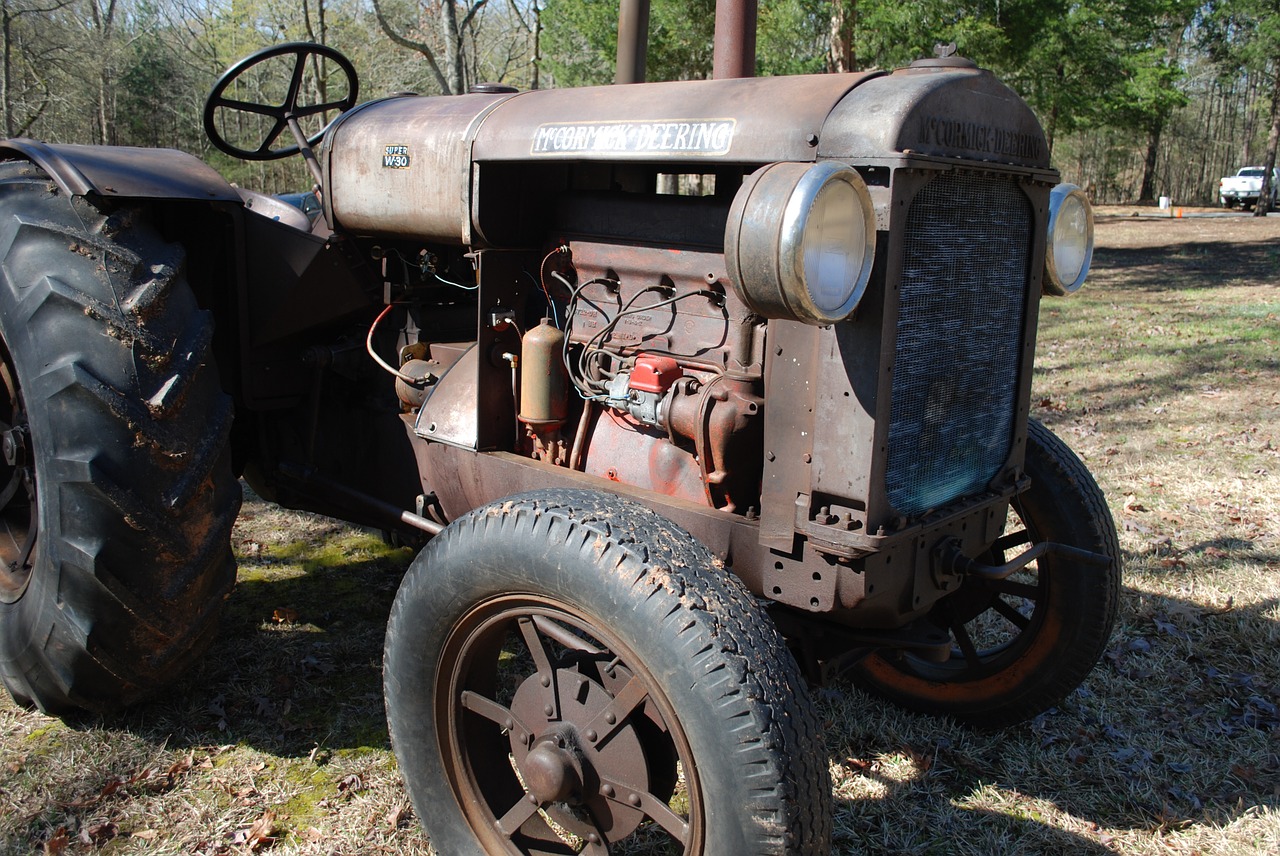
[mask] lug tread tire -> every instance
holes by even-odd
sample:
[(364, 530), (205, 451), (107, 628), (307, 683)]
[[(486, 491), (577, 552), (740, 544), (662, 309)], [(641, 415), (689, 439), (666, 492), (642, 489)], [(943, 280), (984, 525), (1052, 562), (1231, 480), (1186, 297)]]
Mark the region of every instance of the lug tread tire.
[(182, 247), (163, 241), (138, 207), (98, 209), (82, 198), (68, 198), (30, 164), (0, 164), (0, 325), (21, 386), (30, 423), (39, 507), (39, 532), (30, 584), (16, 603), (0, 604), (0, 675), (16, 699), (51, 713), (116, 710), (174, 679), (207, 646), (236, 574), (228, 536), (240, 505), (240, 489), (232, 474), (228, 442), (232, 419), (231, 400), (221, 389), (211, 352), (213, 316), (199, 308), (186, 281)]
[[(385, 693), (392, 739), (417, 810), (440, 853), (477, 853), (478, 846), (458, 813), (435, 752), (421, 743), (434, 739), (416, 727), (429, 707), (429, 689), (403, 679), (414, 669), (405, 659), (431, 657), (417, 648), (417, 641), (447, 634), (449, 606), (424, 619), (424, 606), (532, 589), (577, 602), (582, 598), (574, 586), (600, 587), (600, 598), (617, 597), (620, 611), (642, 613), (653, 638), (661, 640), (688, 669), (673, 677), (695, 676), (688, 688), (663, 687), (669, 696), (676, 690), (697, 698), (692, 707), (715, 718), (702, 726), (720, 734), (719, 750), (731, 745), (732, 781), (702, 781), (704, 803), (728, 801), (741, 816), (730, 831), (708, 822), (706, 855), (743, 856), (754, 854), (821, 854), (830, 851), (831, 795), (824, 746), (814, 708), (798, 669), (783, 640), (754, 598), (702, 545), (673, 523), (637, 504), (589, 491), (544, 490), (494, 503), (463, 516), (425, 546), (403, 582), (389, 620), (385, 658)], [(550, 579), (533, 579), (505, 562), (521, 553), (530, 554), (529, 567), (570, 569)], [(677, 711), (688, 698), (670, 697)]]

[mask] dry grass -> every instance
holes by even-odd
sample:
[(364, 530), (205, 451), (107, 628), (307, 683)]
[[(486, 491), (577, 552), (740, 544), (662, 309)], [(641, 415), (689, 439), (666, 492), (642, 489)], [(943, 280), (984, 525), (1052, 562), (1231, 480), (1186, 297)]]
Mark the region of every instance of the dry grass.
[[(843, 686), (822, 692), (837, 805), (836, 852), (886, 854), (1275, 854), (1280, 850), (1280, 358), (1280, 220), (1101, 217), (1095, 278), (1081, 295), (1044, 305), (1035, 414), (1068, 439), (1092, 468), (1111, 500), (1128, 563), (1121, 619), (1107, 654), (1086, 684), (1058, 708), (1023, 726), (990, 734), (895, 711)], [(0, 703), (0, 852), (130, 853), (243, 854), (266, 832), (271, 854), (430, 853), (408, 809), (388, 746), (378, 686), (383, 623), (409, 552), (386, 549), (377, 538), (336, 524), (250, 502), (234, 534), (242, 570), (221, 638), (193, 675), (170, 695), (117, 717), (65, 724)]]

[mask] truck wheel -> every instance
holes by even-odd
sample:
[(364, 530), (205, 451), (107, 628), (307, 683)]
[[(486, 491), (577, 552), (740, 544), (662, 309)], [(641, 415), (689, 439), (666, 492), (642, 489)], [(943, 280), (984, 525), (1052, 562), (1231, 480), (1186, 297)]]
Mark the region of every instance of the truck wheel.
[(179, 674), (207, 643), (235, 572), (228, 536), (241, 499), (226, 449), (232, 411), (209, 354), (213, 320), (198, 308), (182, 274), (183, 253), (162, 241), (137, 209), (98, 210), (83, 199), (68, 197), (34, 167), (24, 163), (0, 164), (0, 521), (0, 677), (17, 702), (51, 713), (112, 709), (129, 703)]
[(1034, 419), (1029, 423), (1026, 471), (1032, 482), (1030, 489), (1015, 499), (1005, 535), (985, 561), (998, 565), (1006, 560), (1002, 550), (1046, 541), (1067, 544), (1112, 558), (1105, 568), (1058, 556), (1043, 557), (1023, 571), (1001, 582), (968, 578), (957, 592), (939, 602), (930, 618), (950, 630), (953, 642), (951, 659), (935, 664), (907, 654), (870, 656), (858, 667), (857, 680), (868, 689), (907, 709), (934, 714), (945, 714), (978, 727), (1002, 727), (1031, 718), (1058, 703), (1086, 677), (1102, 653), (1109, 638), (1118, 605), (1121, 561), (1115, 526), (1103, 496), (1087, 469), (1066, 444)]
[(388, 626), (384, 665), (385, 695), (392, 741), (412, 802), (437, 851), (452, 854), (610, 853), (618, 842), (641, 845), (646, 853), (723, 854), (826, 854), (830, 845), (830, 784), (815, 712), (797, 668), (771, 622), (747, 591), (685, 532), (641, 505), (586, 491), (548, 490), (517, 496), (469, 513), (427, 544), (412, 565), (397, 594)]

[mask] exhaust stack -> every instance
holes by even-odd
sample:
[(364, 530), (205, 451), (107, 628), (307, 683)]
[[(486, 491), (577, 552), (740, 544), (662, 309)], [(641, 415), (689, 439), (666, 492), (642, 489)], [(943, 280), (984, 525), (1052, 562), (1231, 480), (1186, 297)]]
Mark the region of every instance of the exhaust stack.
[[(716, 12), (713, 61), (713, 79), (755, 77), (758, 0), (718, 0)], [(615, 84), (639, 83), (645, 81), (650, 10), (650, 0), (621, 0), (619, 16)]]

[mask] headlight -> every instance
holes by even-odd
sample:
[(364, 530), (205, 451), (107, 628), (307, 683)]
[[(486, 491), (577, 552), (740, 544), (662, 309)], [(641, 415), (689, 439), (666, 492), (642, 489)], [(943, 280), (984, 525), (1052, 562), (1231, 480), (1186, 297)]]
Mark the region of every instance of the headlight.
[(725, 245), (728, 273), (738, 296), (761, 317), (790, 319), (816, 325), (827, 325), (848, 317), (858, 305), (869, 280), (875, 245), (875, 218), (869, 191), (856, 171), (843, 163), (825, 162), (814, 164), (785, 162), (768, 165), (749, 176), (736, 194), (726, 229)]
[(1085, 194), (1079, 187), (1069, 184), (1059, 184), (1051, 191), (1043, 289), (1046, 294), (1061, 296), (1073, 293), (1081, 287), (1089, 270), (1094, 246), (1092, 208)]

